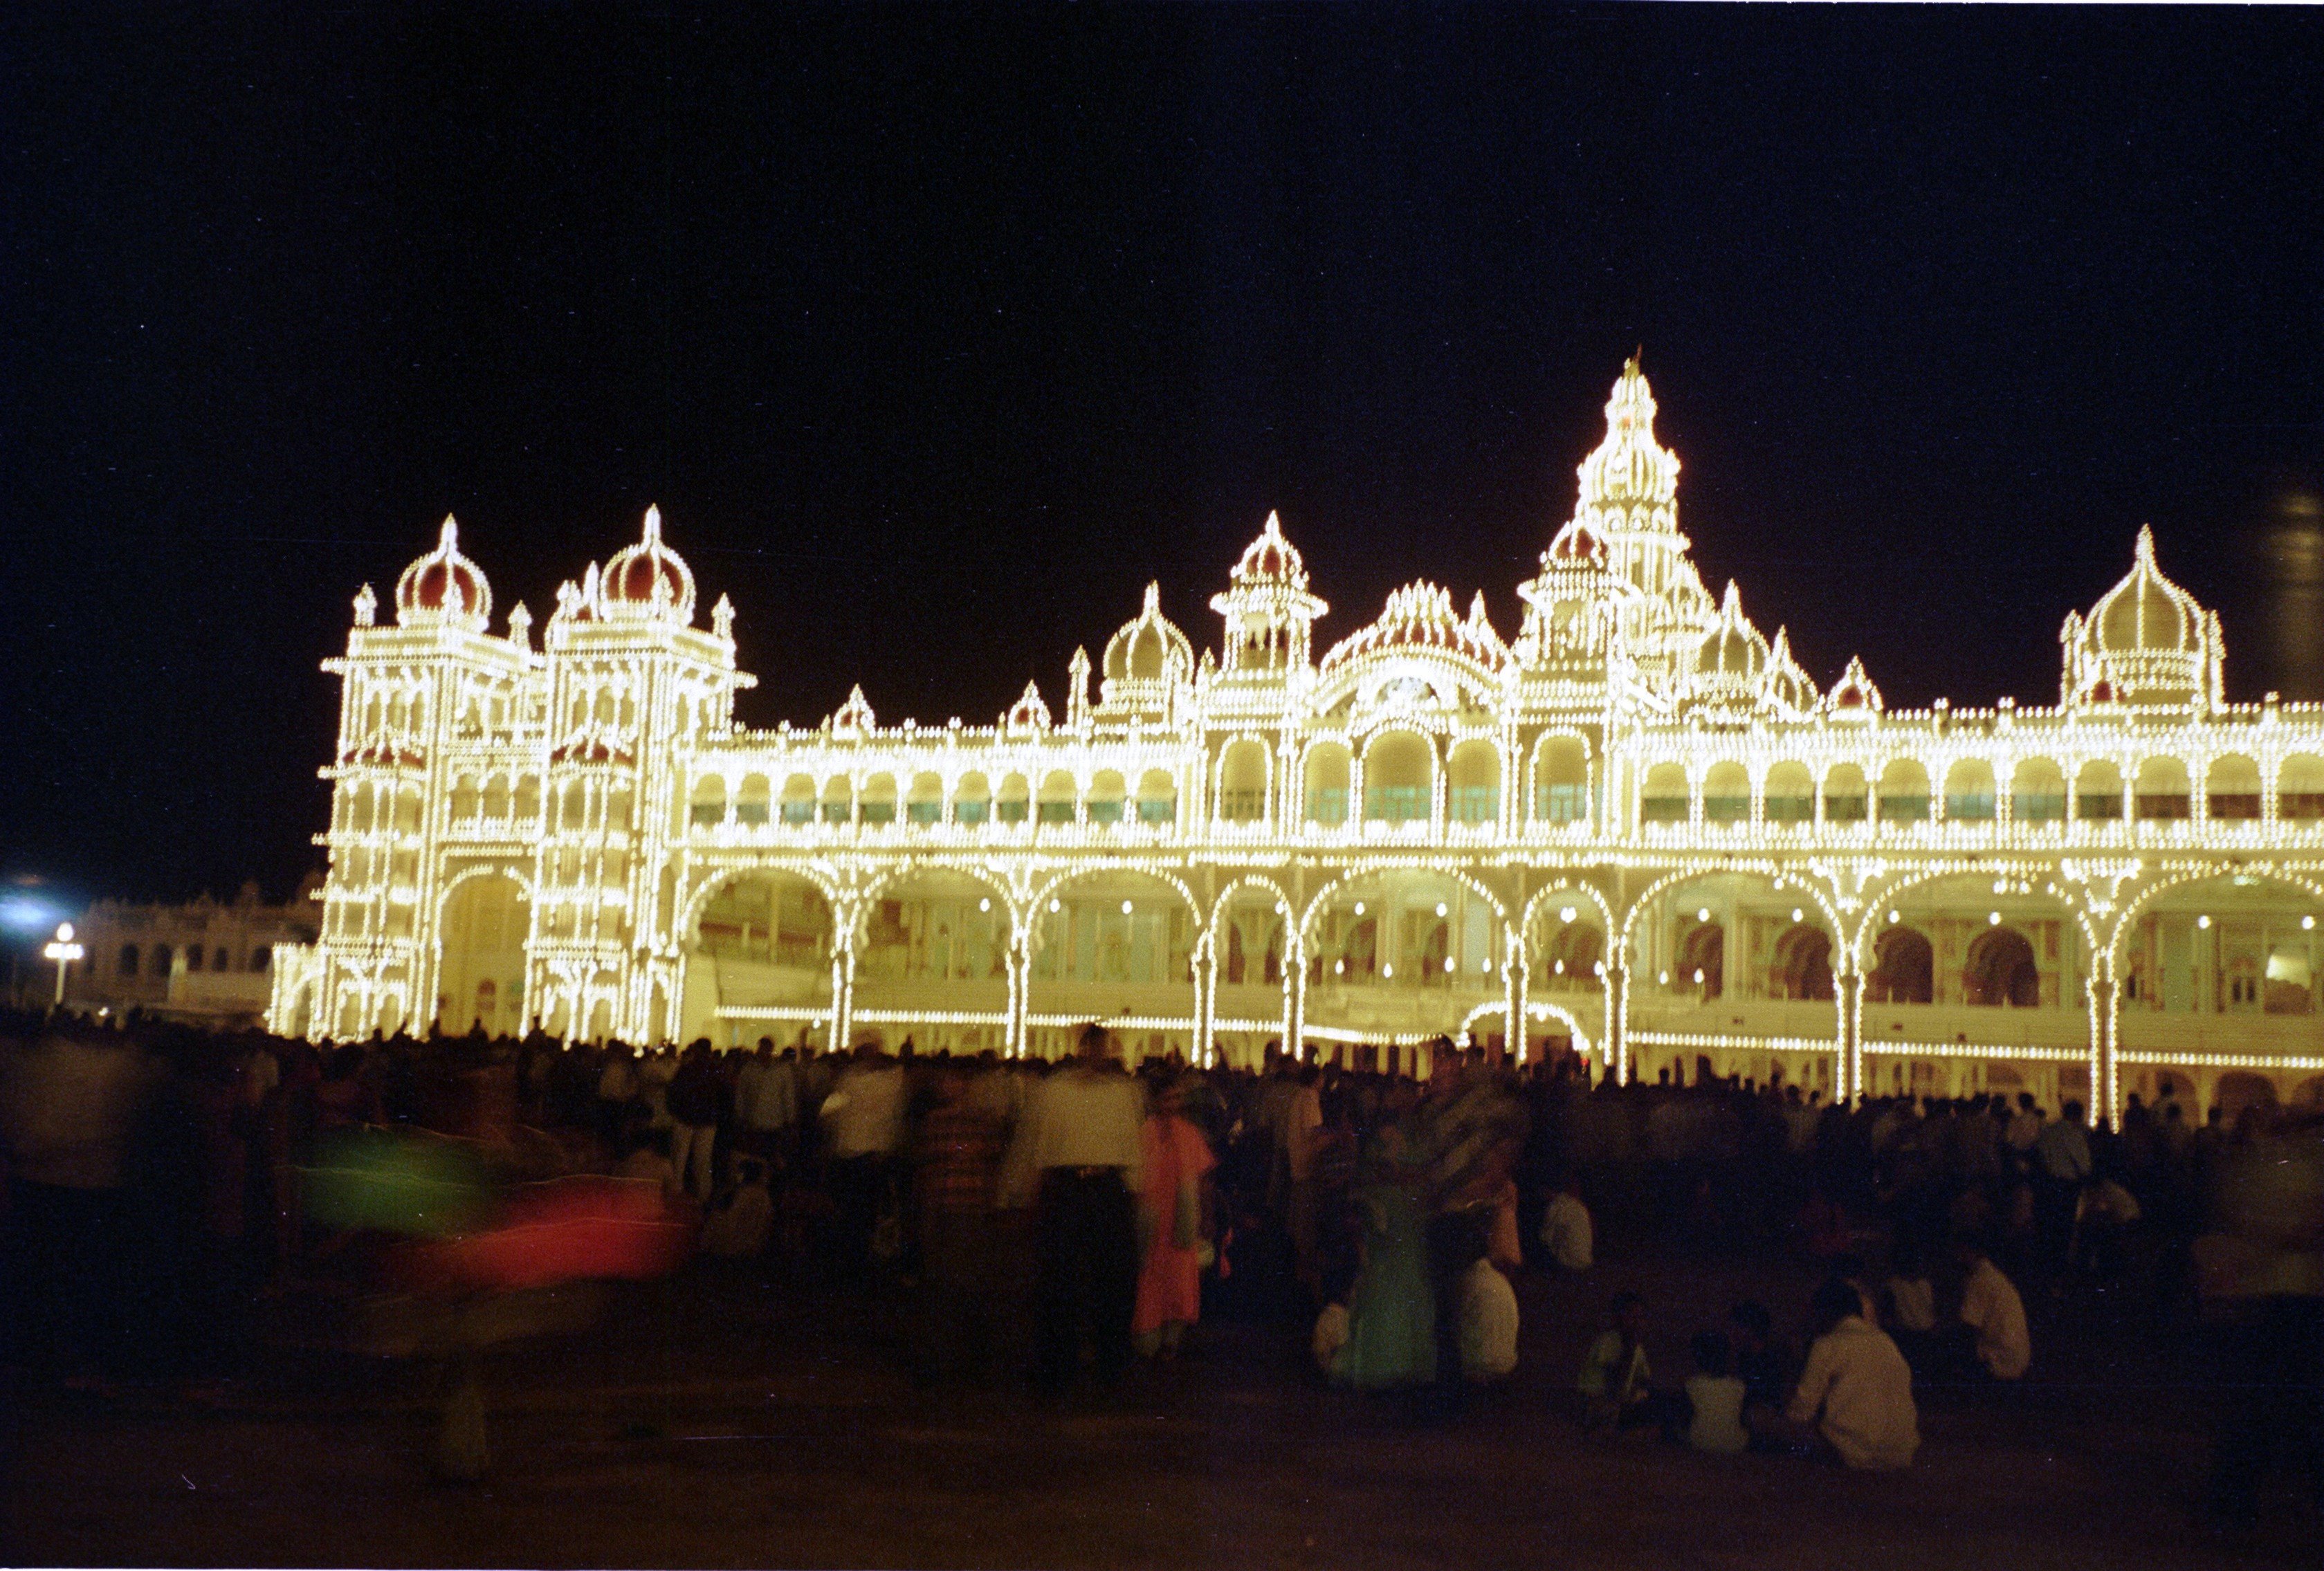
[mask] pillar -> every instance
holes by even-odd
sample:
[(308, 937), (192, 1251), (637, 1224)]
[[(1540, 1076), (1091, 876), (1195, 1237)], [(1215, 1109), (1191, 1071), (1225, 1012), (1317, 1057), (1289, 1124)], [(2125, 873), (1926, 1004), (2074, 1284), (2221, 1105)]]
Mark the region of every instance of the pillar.
[(2121, 1102), (2118, 1063), (2119, 986), (2115, 977), (2111, 952), (2095, 955), (2089, 987), (2091, 1005), (2091, 1096), (2088, 1116), (2091, 1127), (2118, 1128)]
[(1215, 946), (1213, 935), (1205, 934), (1196, 947), (1193, 963), (1195, 1030), (1193, 1059), (1196, 1067), (1209, 1067), (1214, 1055), (1216, 962)]
[(1296, 1061), (1304, 1061), (1306, 1056), (1305, 1039), (1305, 999), (1306, 978), (1303, 938), (1297, 932), (1287, 928), (1286, 954), (1283, 968), (1285, 996), (1285, 1015), (1284, 1034), (1285, 1049)]
[(1609, 961), (1606, 979), (1609, 1000), (1609, 1013), (1608, 1053), (1618, 1086), (1628, 1086), (1630, 1077), (1630, 1063), (1628, 1039), (1628, 1013), (1630, 969), (1616, 951), (1617, 958)]
[(833, 952), (832, 1010), (829, 1031), (829, 1049), (835, 1052), (846, 1051), (852, 1044), (853, 983), (858, 952), (857, 914), (851, 905), (835, 909), (835, 936)]
[(1505, 1042), (1511, 1063), (1523, 1062), (1527, 1042), (1527, 1019), (1529, 969), (1521, 938), (1514, 935), (1506, 942), (1503, 970), (1506, 1018)]
[(1838, 1024), (1833, 1101), (1845, 1104), (1863, 1095), (1862, 1001), (1867, 980), (1860, 969), (1835, 973), (1835, 991), (1838, 1012)]
[(1005, 1028), (1004, 1056), (1021, 1059), (1028, 1052), (1028, 1018), (1029, 1011), (1029, 971), (1031, 953), (1028, 923), (1013, 917), (1004, 957), (1009, 984), (1008, 1017)]

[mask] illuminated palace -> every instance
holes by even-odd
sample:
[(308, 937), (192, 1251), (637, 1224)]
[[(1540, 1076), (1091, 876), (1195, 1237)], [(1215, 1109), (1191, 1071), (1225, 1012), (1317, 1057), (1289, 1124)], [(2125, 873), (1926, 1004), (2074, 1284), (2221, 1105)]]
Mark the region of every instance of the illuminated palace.
[(1620, 1079), (1747, 1073), (1846, 1094), (2021, 1089), (2107, 1116), (2135, 1093), (2209, 1103), (2317, 1097), (2324, 1082), (2316, 914), (2324, 909), (2324, 705), (2224, 701), (2220, 622), (2163, 574), (2144, 530), (2117, 585), (2063, 625), (2057, 703), (1892, 712), (1859, 658), (1827, 690), (1748, 618), (1738, 589), (1707, 592), (1678, 525), (1678, 459), (1656, 442), (1649, 385), (1633, 363), (1613, 388), (1604, 440), (1580, 466), (1578, 504), (1525, 584), (1515, 638), (1425, 581), (1396, 590), (1374, 620), (1316, 651), (1324, 603), (1274, 517), (1227, 572), (1214, 646), (1198, 649), (1152, 589), (1094, 664), (1077, 650), (1054, 704), (1034, 684), (993, 724), (881, 722), (860, 690), (815, 728), (738, 726), (734, 613), (723, 596), (698, 627), (696, 580), (649, 510), (641, 538), (563, 587), (538, 638), (521, 604), (491, 631), (492, 592), (452, 525), (400, 578), (389, 620), (367, 584), (356, 597), (344, 682), (321, 937), (278, 951), (271, 1013), (276, 1030), (341, 1039), (405, 1027), (614, 1039), (892, 1043), (1054, 1054), (1084, 1019), (1110, 1021), (1133, 1051), (1253, 1062), (1271, 1040), (1309, 1057), (1393, 1048), (1406, 1064), (1436, 1034), (1526, 1053), (1577, 1051)]

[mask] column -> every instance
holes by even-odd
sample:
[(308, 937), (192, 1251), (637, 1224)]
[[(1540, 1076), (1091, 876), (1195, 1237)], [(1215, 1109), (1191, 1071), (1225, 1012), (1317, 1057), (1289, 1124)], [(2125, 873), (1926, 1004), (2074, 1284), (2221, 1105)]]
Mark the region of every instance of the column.
[(2091, 1020), (2091, 1098), (2087, 1118), (2093, 1129), (2102, 1123), (2111, 1130), (2119, 1127), (2120, 1100), (2118, 1052), (2119, 986), (2116, 978), (2110, 951), (2094, 955), (2089, 988)]
[(1529, 978), (1529, 969), (1520, 937), (1511, 936), (1506, 939), (1503, 968), (1507, 1050), (1511, 1064), (1522, 1061), (1526, 1043), (1527, 985)]
[(1306, 975), (1303, 940), (1296, 931), (1286, 932), (1286, 949), (1284, 962), (1285, 1018), (1284, 1033), (1285, 1049), (1296, 1061), (1305, 1062), (1306, 1056), (1305, 1039), (1305, 999)]
[(1005, 956), (1009, 984), (1008, 1017), (1003, 1055), (1011, 1058), (1023, 1058), (1028, 1051), (1028, 1017), (1029, 1010), (1029, 972), (1031, 951), (1028, 922), (1018, 920), (1013, 913)]
[(1630, 968), (1617, 950), (1608, 963), (1606, 980), (1609, 997), (1609, 1054), (1618, 1086), (1628, 1086), (1630, 1077), (1630, 1062), (1628, 1043), (1628, 1015)]
[(832, 1006), (829, 1040), (830, 1052), (844, 1052), (852, 1045), (853, 983), (857, 957), (857, 912), (852, 904), (835, 905), (833, 957)]
[(1213, 935), (1206, 933), (1197, 945), (1193, 962), (1195, 1030), (1194, 1061), (1195, 1067), (1209, 1067), (1214, 1055), (1216, 960)]
[(1862, 1029), (1861, 1014), (1866, 978), (1860, 970), (1852, 969), (1835, 973), (1835, 993), (1839, 1018), (1834, 1082), (1834, 1102), (1843, 1104), (1862, 1094)]

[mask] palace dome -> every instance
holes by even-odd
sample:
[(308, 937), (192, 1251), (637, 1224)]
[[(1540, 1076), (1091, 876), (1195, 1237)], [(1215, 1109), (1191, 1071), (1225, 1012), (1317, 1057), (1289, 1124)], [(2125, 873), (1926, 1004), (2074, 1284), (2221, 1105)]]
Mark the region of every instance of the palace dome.
[(1730, 581), (1722, 602), (1718, 622), (1703, 639), (1698, 648), (1694, 667), (1697, 678), (1704, 684), (1756, 684), (1769, 658), (1768, 643), (1741, 613), (1738, 587)]
[(1679, 466), (1676, 455), (1657, 443), (1653, 427), (1656, 406), (1636, 356), (1628, 361), (1605, 409), (1609, 429), (1601, 443), (1579, 467), (1582, 510), (1639, 507), (1656, 510), (1669, 508), (1674, 500)]
[(1158, 611), (1158, 583), (1148, 583), (1140, 614), (1120, 629), (1105, 648), (1102, 668), (1106, 682), (1161, 682), (1173, 675), (1190, 675), (1194, 663), (1192, 647), (1183, 631)]
[(1476, 597), (1466, 622), (1456, 617), (1448, 590), (1424, 580), (1418, 580), (1391, 593), (1380, 618), (1336, 644), (1325, 656), (1322, 664), (1326, 670), (1370, 654), (1398, 650), (1433, 650), (1462, 656), (1489, 671), (1499, 671), (1509, 658), (1508, 648), (1488, 620), (1481, 593)]
[(597, 603), (606, 616), (667, 616), (682, 624), (690, 624), (696, 595), (692, 574), (683, 559), (662, 542), (659, 507), (648, 507), (641, 542), (615, 553), (605, 564), (600, 581)]
[(1271, 510), (1261, 533), (1250, 544), (1230, 574), (1234, 585), (1280, 584), (1305, 590), (1309, 580), (1302, 556), (1282, 533), (1277, 514)]
[(448, 513), (442, 524), (436, 549), (412, 562), (400, 577), (396, 589), (397, 621), (405, 624), (442, 620), (480, 629), (488, 620), (492, 602), (489, 586), (481, 568), (457, 550), (456, 519)]
[(2162, 574), (2156, 563), (2151, 528), (2142, 526), (2138, 535), (2134, 565), (2129, 574), (2098, 601), (2086, 621), (2096, 648), (2104, 653), (2195, 653), (2200, 648), (2204, 610), (2189, 593)]
[(1608, 556), (1608, 547), (1601, 535), (1591, 523), (1578, 517), (1563, 526), (1554, 538), (1545, 559), (1545, 565), (1588, 561), (1603, 562)]

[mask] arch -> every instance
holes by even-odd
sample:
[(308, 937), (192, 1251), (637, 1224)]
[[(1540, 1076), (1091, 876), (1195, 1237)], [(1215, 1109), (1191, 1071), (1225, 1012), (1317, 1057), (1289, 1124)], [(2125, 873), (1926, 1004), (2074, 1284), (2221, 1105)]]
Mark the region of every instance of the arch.
[(2246, 1109), (2272, 1109), (2279, 1104), (2273, 1081), (2264, 1075), (2245, 1070), (2232, 1070), (2221, 1074), (2214, 1086), (2213, 1105), (2222, 1109), (2226, 1124), (2232, 1128)]
[(1947, 772), (1944, 788), (1946, 819), (1954, 821), (1971, 822), (1992, 821), (1997, 815), (1996, 778), (1990, 763), (1979, 758), (1957, 760)]
[(1562, 909), (1565, 905), (1585, 903), (1597, 912), (1603, 931), (1610, 935), (1619, 926), (1611, 904), (1595, 887), (1578, 881), (1561, 881), (1537, 891), (1528, 898), (1523, 911), (1523, 927), (1528, 932), (1554, 903), (1561, 908), (1561, 921), (1577, 920), (1581, 914), (1577, 908), (1575, 918), (1562, 918)]
[(1176, 822), (1177, 813), (1177, 797), (1176, 778), (1167, 769), (1150, 768), (1142, 775), (1138, 785), (1137, 814), (1139, 822), (1148, 825), (1168, 825)]
[(505, 774), (495, 774), (489, 777), (484, 791), (481, 810), (483, 816), (490, 822), (505, 822), (511, 816), (512, 795), (509, 778)]
[(436, 1006), (431, 1015), (438, 1031), (459, 1035), (478, 1025), (492, 1037), (521, 1034), (524, 1022), (524, 988), (530, 921), (530, 896), (524, 879), (510, 869), (472, 868), (450, 881), (438, 903)]
[[(586, 782), (576, 777), (568, 782), (562, 795), (559, 828), (568, 831), (586, 830), (588, 818), (588, 795)], [(724, 804), (724, 781), (714, 776), (710, 779), (716, 785), (719, 815), (723, 818)]]
[(1239, 737), (1228, 741), (1221, 751), (1216, 769), (1215, 818), (1225, 822), (1257, 822), (1268, 816), (1271, 758), (1266, 742), (1252, 737)]
[[(877, 1007), (881, 984), (945, 984), (951, 1011), (971, 1011), (991, 1017), (980, 1023), (980, 1035), (1003, 1031), (1010, 986), (1008, 960), (1016, 918), (1006, 889), (989, 871), (971, 866), (922, 863), (890, 870), (853, 901), (855, 966), (850, 985), (853, 1008)], [(891, 1000), (925, 1006), (932, 1001), (921, 992)], [(931, 1025), (961, 1026), (969, 1022), (930, 1022)]]
[[(1596, 1051), (1587, 1030), (1569, 1009), (1556, 1003), (1528, 1001), (1526, 1011), (1528, 1021), (1556, 1021), (1565, 1025), (1572, 1041), (1573, 1052), (1586, 1060)], [(1505, 1000), (1487, 1000), (1478, 1005), (1464, 1017), (1455, 1036), (1456, 1044), (1471, 1046), (1474, 1026), (1480, 1020), (1505, 1014), (1508, 1006)], [(1530, 1047), (1530, 1033), (1526, 1039), (1528, 1052)]]
[(770, 822), (772, 805), (770, 783), (764, 773), (753, 772), (743, 776), (737, 793), (733, 811), (734, 821), (744, 827), (763, 827)]
[(1698, 920), (1680, 932), (1669, 983), (1674, 990), (1698, 989), (1704, 1001), (1720, 997), (1723, 990), (1723, 969), (1726, 935), (1723, 923), (1715, 917), (1706, 921)]
[(2052, 822), (2065, 820), (2067, 806), (2065, 776), (2055, 761), (2043, 756), (2021, 759), (2012, 775), (2010, 811), (2014, 822)]
[(1447, 763), (1448, 788), (1448, 816), (1452, 822), (1474, 824), (1492, 823), (1499, 818), (1502, 770), (1500, 751), (1495, 741), (1474, 737), (1455, 744)]
[(997, 822), (1007, 823), (1023, 823), (1030, 817), (1031, 790), (1027, 775), (1013, 771), (1005, 776), (993, 803), (994, 816)]
[(2207, 817), (2220, 820), (2258, 820), (2263, 814), (2263, 793), (2258, 764), (2248, 757), (2230, 754), (2215, 758), (2207, 771), (2205, 795)]
[(1963, 999), (1967, 1004), (1988, 1006), (2038, 1007), (2042, 1000), (2039, 968), (2032, 943), (2014, 927), (1995, 924), (1971, 942), (1963, 969)]
[(1775, 941), (1770, 971), (1771, 990), (1775, 997), (1828, 1002), (1835, 998), (1832, 936), (1820, 924), (1803, 921), (1785, 930)]
[(1603, 967), (1606, 957), (1606, 932), (1587, 918), (1579, 906), (1574, 920), (1561, 922), (1545, 943), (1540, 966), (1534, 968), (1530, 984), (1536, 988), (1602, 990), (1605, 984)]
[(719, 868), (708, 874), (687, 896), (673, 926), (681, 946), (698, 946), (701, 941), (699, 926), (711, 903), (737, 883), (754, 877), (792, 877), (811, 886), (827, 906), (835, 910), (840, 903), (840, 891), (823, 872), (811, 866), (787, 865), (772, 866), (756, 863)]
[(1686, 822), (1690, 816), (1690, 787), (1684, 766), (1672, 761), (1654, 765), (1646, 771), (1640, 793), (1640, 819), (1643, 823)]
[(1507, 928), (1508, 911), (1498, 895), (1472, 874), (1462, 868), (1448, 867), (1416, 867), (1391, 864), (1361, 864), (1343, 870), (1312, 896), (1301, 914), (1299, 930), (1304, 942), (1312, 936), (1314, 921), (1332, 898), (1362, 881), (1403, 873), (1442, 877), (1459, 884), (1487, 903), (1496, 919)]
[(1823, 816), (1827, 822), (1862, 822), (1868, 818), (1869, 790), (1866, 776), (1861, 766), (1854, 762), (1842, 762), (1833, 765), (1825, 774), (1823, 785)]
[(1038, 795), (1037, 807), (1038, 822), (1047, 824), (1062, 824), (1075, 822), (1078, 807), (1078, 785), (1072, 774), (1065, 769), (1053, 769), (1043, 778)]
[(1703, 777), (1703, 816), (1706, 822), (1731, 823), (1747, 821), (1750, 815), (1751, 786), (1749, 774), (1743, 765), (1729, 759), (1714, 763)]
[(1100, 770), (1093, 776), (1085, 805), (1086, 817), (1093, 823), (1117, 824), (1122, 822), (1128, 794), (1127, 783), (1120, 771), (1109, 768)]
[(2191, 798), (2189, 773), (2183, 761), (2172, 756), (2152, 756), (2143, 761), (2138, 769), (2133, 800), (2136, 817), (2142, 820), (2183, 820), (2191, 816)]
[[(727, 809), (727, 795), (724, 776), (713, 774), (701, 776), (695, 783), (690, 795), (689, 822), (696, 826), (715, 826), (724, 822)], [(569, 827), (574, 814), (576, 795), (582, 789), (576, 781), (567, 791), (566, 813)]]
[(1914, 758), (1900, 758), (1892, 759), (1882, 771), (1877, 790), (1878, 817), (1882, 822), (1900, 824), (1927, 822), (1931, 810), (1929, 776), (1925, 767)]
[(1928, 1004), (1933, 1000), (1934, 950), (1927, 937), (1914, 928), (1898, 923), (1884, 929), (1874, 942), (1873, 964), (1866, 978), (1865, 1001), (1892, 1004)]
[(954, 822), (965, 825), (982, 824), (991, 816), (992, 792), (987, 776), (982, 771), (972, 771), (963, 776), (954, 790), (952, 813)]
[(1805, 763), (1787, 759), (1771, 767), (1764, 786), (1763, 818), (1767, 822), (1803, 823), (1812, 822), (1815, 816), (1815, 783)]
[(1287, 922), (1295, 920), (1297, 914), (1289, 896), (1278, 884), (1259, 875), (1244, 875), (1235, 878), (1222, 888), (1213, 901), (1202, 930), (1204, 939), (1214, 941), (1222, 920), (1231, 902), (1239, 893), (1248, 890), (1259, 890), (1270, 897)]
[(2122, 945), (2158, 900), (2196, 885), (2217, 882), (2224, 878), (2271, 884), (2293, 891), (2307, 900), (2324, 905), (2324, 881), (2281, 866), (2255, 866), (2246, 864), (2231, 871), (2214, 867), (2166, 875), (2138, 892), (2124, 906), (2114, 925), (2108, 942), (2104, 947), (2110, 961), (2119, 969)]
[(481, 809), (481, 792), (475, 776), (463, 773), (456, 777), (449, 795), (448, 816), (456, 824), (467, 822), (478, 818)]
[(1564, 824), (1591, 818), (1594, 805), (1591, 779), (1591, 755), (1587, 740), (1569, 733), (1553, 733), (1541, 738), (1536, 744), (1534, 761), (1533, 816), (1539, 821)]
[(2087, 822), (2117, 821), (2123, 816), (2124, 793), (2121, 771), (2113, 759), (2101, 758), (2087, 760), (2077, 772), (2074, 787), (2076, 819)]
[(2277, 817), (2282, 820), (2310, 822), (2324, 818), (2324, 758), (2305, 752), (2288, 756), (2279, 767), (2277, 778)]
[(818, 795), (814, 779), (806, 773), (794, 773), (787, 778), (783, 788), (780, 808), (781, 820), (787, 825), (805, 825), (816, 819)]
[(1336, 740), (1320, 740), (1311, 745), (1305, 753), (1303, 766), (1305, 816), (1307, 822), (1329, 826), (1344, 825), (1349, 819), (1349, 795), (1352, 767), (1352, 754), (1346, 743)]
[(1432, 740), (1408, 729), (1391, 729), (1377, 733), (1366, 747), (1363, 762), (1364, 820), (1396, 824), (1429, 821), (1433, 813), (1433, 796), (1437, 759)]
[(854, 815), (854, 793), (853, 781), (846, 775), (834, 775), (825, 782), (821, 799), (821, 816), (824, 823), (839, 824), (852, 822)]
[(881, 771), (872, 775), (865, 780), (857, 804), (856, 815), (858, 822), (879, 825), (892, 824), (897, 819), (899, 792), (896, 779), (891, 773)]

